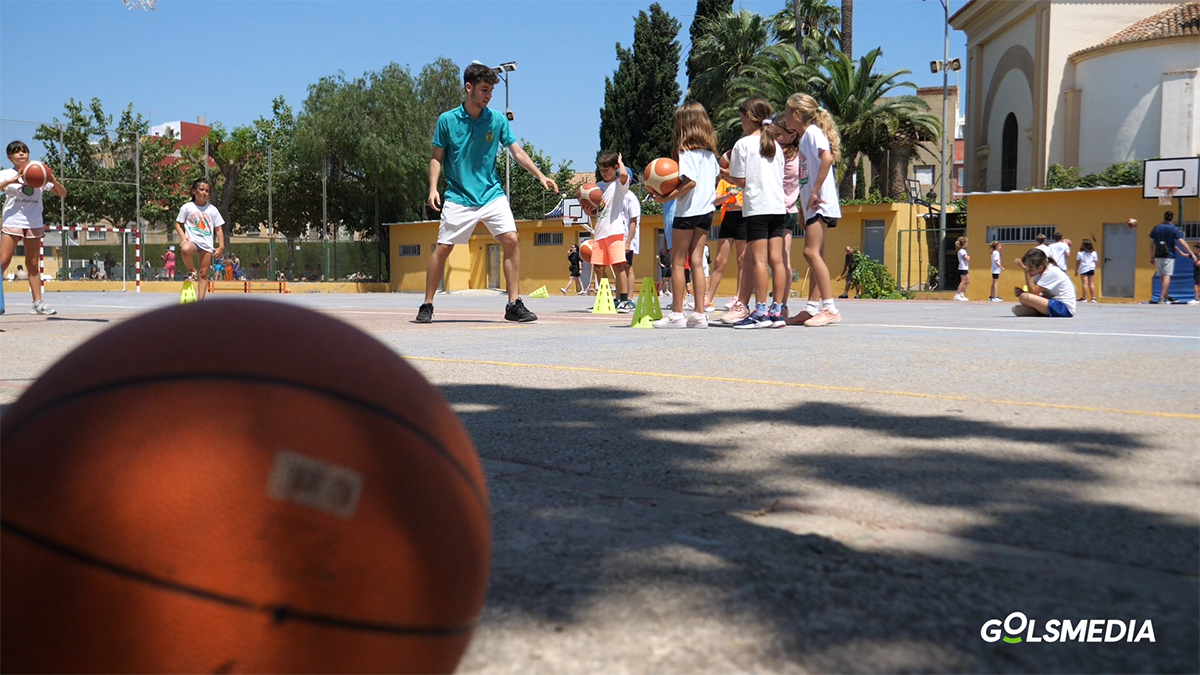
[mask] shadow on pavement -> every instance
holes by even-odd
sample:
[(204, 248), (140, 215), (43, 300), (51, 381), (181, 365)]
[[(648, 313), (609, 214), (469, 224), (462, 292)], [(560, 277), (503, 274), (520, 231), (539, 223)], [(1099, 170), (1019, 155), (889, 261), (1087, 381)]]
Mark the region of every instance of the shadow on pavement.
[[(502, 472), (489, 472), (494, 534), (493, 567), (484, 625), (529, 622), (549, 635), (600, 622), (627, 622), (649, 644), (658, 636), (683, 647), (669, 662), (670, 670), (699, 670), (1200, 672), (1199, 531), (1170, 516), (1080, 497), (1080, 488), (1102, 490), (1103, 476), (1073, 454), (1088, 459), (1149, 456), (1157, 449), (1135, 435), (1113, 432), (1015, 426), (943, 416), (890, 415), (864, 407), (823, 402), (736, 413), (763, 434), (795, 434), (797, 451), (751, 469), (729, 458), (755, 443), (754, 435), (729, 432), (720, 416), (670, 404), (631, 418), (631, 411), (651, 404), (642, 393), (609, 386), (598, 389), (547, 389), (497, 385), (445, 385), (440, 390), (459, 412), (482, 457), (598, 479), (591, 494), (568, 481), (519, 482)], [(999, 569), (979, 559), (952, 560), (907, 553), (867, 553), (827, 537), (762, 526), (724, 510), (686, 513), (605, 493), (605, 481), (620, 481), (745, 504), (748, 511), (777, 501), (787, 510), (817, 484), (871, 492), (913, 506), (945, 507), (978, 515), (969, 526), (947, 526), (953, 537), (1060, 554), (1049, 558), (1067, 569)], [(1023, 644), (986, 643), (979, 636), (983, 622), (1017, 611), (1036, 619), (1153, 619), (1156, 642)], [(872, 430), (892, 439), (889, 455), (803, 447), (805, 430)], [(1135, 592), (1094, 571), (1099, 567), (1149, 579), (1150, 592)], [(908, 442), (970, 439), (972, 450), (943, 451)], [(759, 628), (772, 636), (753, 647), (735, 648), (741, 632)], [(1044, 453), (999, 452), (1013, 444), (1036, 444)], [(485, 659), (497, 645), (474, 645), (471, 659)], [(634, 668), (660, 670), (648, 654)], [(687, 634), (697, 626), (716, 626), (714, 634)]]

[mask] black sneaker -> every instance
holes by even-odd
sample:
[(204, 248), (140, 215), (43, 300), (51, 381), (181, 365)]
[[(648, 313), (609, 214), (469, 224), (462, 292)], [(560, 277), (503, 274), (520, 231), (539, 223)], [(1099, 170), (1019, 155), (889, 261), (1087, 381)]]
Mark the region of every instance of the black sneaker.
[(433, 303), (425, 303), (420, 306), (415, 323), (427, 324), (432, 322), (433, 314)]
[(1177, 301), (1172, 297), (1168, 295), (1164, 295), (1161, 300), (1162, 304), (1176, 304)]
[(520, 322), (524, 323), (537, 321), (538, 316), (525, 307), (522, 300), (519, 298), (513, 302), (508, 303), (506, 307), (505, 316), (505, 320)]

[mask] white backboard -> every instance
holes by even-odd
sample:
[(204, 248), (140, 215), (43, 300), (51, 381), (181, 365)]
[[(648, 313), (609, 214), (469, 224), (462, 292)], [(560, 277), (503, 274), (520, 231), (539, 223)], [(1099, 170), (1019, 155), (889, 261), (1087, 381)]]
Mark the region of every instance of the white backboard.
[(1200, 174), (1200, 157), (1184, 157), (1178, 158), (1144, 160), (1144, 174), (1143, 197), (1147, 199), (1157, 199), (1159, 195), (1158, 190), (1162, 188), (1171, 187), (1177, 188), (1174, 198), (1197, 197)]
[(561, 216), (564, 226), (582, 225), (586, 227), (590, 223), (590, 219), (584, 212), (578, 199), (570, 198), (566, 198), (562, 202), (563, 212)]

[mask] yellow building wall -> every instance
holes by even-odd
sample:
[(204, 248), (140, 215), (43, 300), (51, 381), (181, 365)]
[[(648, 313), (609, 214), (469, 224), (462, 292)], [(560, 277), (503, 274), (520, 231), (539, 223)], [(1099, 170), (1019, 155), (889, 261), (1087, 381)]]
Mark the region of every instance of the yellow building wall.
[[(517, 221), (521, 267), (520, 294), (526, 294), (544, 285), (553, 293), (568, 280), (567, 249), (588, 231), (578, 226), (566, 227), (558, 220)], [(867, 221), (882, 221), (884, 228), (884, 263), (895, 277), (897, 270), (898, 231), (920, 227), (925, 209), (901, 203), (889, 204), (842, 206), (843, 216), (837, 228), (828, 231), (825, 247), (830, 274), (833, 278), (841, 274), (846, 246), (862, 248)], [(391, 288), (395, 291), (424, 291), (428, 258), (436, 241), (438, 222), (391, 224)], [(498, 244), (484, 226), (478, 225), (467, 245), (455, 247), (446, 265), (446, 291), (488, 288), (487, 247)], [(645, 215), (640, 230), (640, 254), (634, 257), (634, 270), (638, 285), (645, 278), (657, 279), (657, 235), (663, 228), (662, 215)], [(793, 268), (799, 271), (801, 281), (796, 286), (797, 291), (807, 287), (808, 266), (803, 254), (803, 238), (795, 238), (790, 256)], [(735, 254), (732, 252), (718, 291), (718, 296), (731, 296), (736, 292), (737, 266)], [(563, 232), (563, 245), (535, 246), (536, 235), (541, 232)], [(399, 258), (400, 246), (414, 244), (421, 245), (420, 256)], [(709, 241), (709, 255), (715, 258), (718, 242)], [(916, 267), (917, 255), (912, 252), (912, 264)], [(929, 265), (928, 256), (923, 256), (925, 267)], [(719, 214), (713, 225), (719, 225)], [(501, 274), (501, 289), (505, 283)]]
[[(1164, 210), (1179, 211), (1174, 207), (1159, 206), (1158, 201), (1143, 199), (1141, 187), (1129, 187), (972, 194), (968, 196), (968, 250), (971, 260), (971, 282), (967, 290), (968, 299), (986, 300), (991, 290), (990, 251), (986, 237), (988, 227), (1028, 225), (1053, 225), (1072, 241), (1068, 273), (1078, 291), (1082, 286), (1074, 274), (1076, 254), (1083, 239), (1091, 239), (1100, 254), (1094, 281), (1098, 296), (1102, 293), (1104, 268), (1104, 224), (1125, 223), (1130, 217), (1138, 220), (1135, 249), (1134, 297), (1119, 300), (1150, 301), (1154, 273), (1148, 236), (1151, 229), (1162, 221)], [(1002, 261), (1005, 268), (999, 280), (999, 295), (1007, 300), (1013, 296), (1013, 287), (1025, 284), (1023, 272), (1014, 261), (1037, 244), (1004, 244)], [(1194, 200), (1188, 200), (1191, 213), (1185, 213), (1189, 222), (1196, 219)]]

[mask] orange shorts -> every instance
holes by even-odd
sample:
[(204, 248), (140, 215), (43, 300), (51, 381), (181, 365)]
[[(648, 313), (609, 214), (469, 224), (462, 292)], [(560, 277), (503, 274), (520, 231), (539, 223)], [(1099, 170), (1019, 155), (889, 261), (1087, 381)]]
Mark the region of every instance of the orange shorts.
[(591, 265), (609, 266), (626, 263), (625, 235), (620, 234), (593, 241), (593, 247)]

